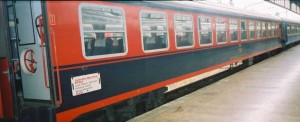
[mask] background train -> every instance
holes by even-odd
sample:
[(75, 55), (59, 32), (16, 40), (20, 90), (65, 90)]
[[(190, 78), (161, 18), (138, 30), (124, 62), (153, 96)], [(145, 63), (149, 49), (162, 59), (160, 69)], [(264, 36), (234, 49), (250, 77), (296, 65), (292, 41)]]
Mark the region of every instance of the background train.
[(237, 62), (250, 59), (255, 56), (286, 47), (297, 42), (300, 38), (300, 22), (292, 21), (271, 16), (232, 8), (222, 8), (217, 6), (195, 2), (116, 2), (94, 1), (74, 1), (70, 2), (62, 1), (0, 1), (0, 116), (1, 120), (24, 121), (57, 121), (61, 122), (70, 121), (84, 121), (97, 117), (96, 121), (124, 121), (142, 112), (153, 108), (163, 103), (163, 94), (166, 90), (165, 86), (193, 76)]

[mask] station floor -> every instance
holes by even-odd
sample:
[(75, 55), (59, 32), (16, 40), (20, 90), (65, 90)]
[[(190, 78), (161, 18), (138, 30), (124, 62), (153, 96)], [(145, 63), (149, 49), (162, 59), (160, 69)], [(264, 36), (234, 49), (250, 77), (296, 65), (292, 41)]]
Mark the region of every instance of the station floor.
[(270, 58), (245, 69), (237, 73), (208, 86), (198, 90), (192, 93), (172, 101), (144, 114), (129, 120), (129, 122), (300, 122), (300, 45), (298, 45)]

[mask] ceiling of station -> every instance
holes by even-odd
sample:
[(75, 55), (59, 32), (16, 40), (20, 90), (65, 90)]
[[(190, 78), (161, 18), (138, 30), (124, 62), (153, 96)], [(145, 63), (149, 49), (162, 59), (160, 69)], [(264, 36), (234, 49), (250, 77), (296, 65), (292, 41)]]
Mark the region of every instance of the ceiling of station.
[[(206, 0), (201, 2), (206, 2), (218, 4), (222, 4), (228, 6), (235, 7), (259, 13), (269, 14), (276, 17), (284, 18), (286, 19), (299, 21), (300, 20), (300, 7), (296, 5), (300, 5), (300, 1), (296, 0), (290, 0), (292, 1), (286, 0), (242, 0)], [(193, 0), (196, 1), (198, 0)], [(299, 10), (299, 13), (296, 12), (298, 12)]]
[(290, 10), (298, 14), (300, 14), (300, 1), (298, 0), (265, 0), (267, 1), (274, 4)]

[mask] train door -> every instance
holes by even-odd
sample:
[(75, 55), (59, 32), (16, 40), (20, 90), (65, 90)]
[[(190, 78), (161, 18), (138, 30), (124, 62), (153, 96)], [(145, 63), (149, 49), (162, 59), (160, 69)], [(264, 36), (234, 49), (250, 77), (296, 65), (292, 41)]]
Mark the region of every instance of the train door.
[(19, 60), (21, 68), (22, 85), (24, 98), (26, 100), (51, 100), (49, 85), (47, 63), (46, 51), (45, 47), (45, 43), (42, 36), (43, 32), (42, 28), (40, 27), (42, 23), (41, 22), (42, 16), (41, 7), (41, 3), (37, 1), (17, 1), (15, 4), (15, 15), (17, 19), (18, 43)]
[(287, 47), (286, 46), (286, 42), (288, 41), (288, 36), (287, 31), (288, 33), (287, 26), (288, 26), (286, 22), (282, 22), (280, 25), (280, 29), (281, 33), (280, 31), (281, 35), (281, 43), (283, 48)]
[[(47, 59), (47, 50), (44, 35), (43, 23), (42, 18), (42, 5), (40, 1), (7, 1), (8, 19), (10, 44), (11, 50), (11, 60), (14, 68), (13, 73), (14, 78), (16, 95), (18, 96), (17, 103), (19, 108), (21, 108), (18, 113), (21, 120), (26, 121), (41, 121), (41, 119), (45, 119), (45, 121), (50, 121), (50, 114), (53, 115), (54, 107), (54, 101), (52, 84), (49, 80), (49, 73), (48, 69), (49, 63)], [(47, 113), (40, 113), (45, 112)]]
[(0, 1), (0, 120), (6, 118), (13, 118), (13, 107), (11, 95), (11, 91), (9, 83), (10, 82), (9, 79), (8, 71), (9, 71), (7, 55), (7, 47), (6, 28), (5, 14), (4, 9), (5, 11), (4, 2), (2, 1)]

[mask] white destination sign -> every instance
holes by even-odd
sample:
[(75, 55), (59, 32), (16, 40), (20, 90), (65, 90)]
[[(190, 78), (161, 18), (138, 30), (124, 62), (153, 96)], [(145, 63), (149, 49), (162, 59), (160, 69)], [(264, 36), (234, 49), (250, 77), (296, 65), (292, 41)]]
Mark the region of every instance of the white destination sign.
[(102, 89), (101, 88), (101, 82), (100, 73), (92, 73), (94, 74), (90, 74), (79, 76), (78, 76), (71, 78), (72, 95), (75, 96), (83, 94), (94, 91)]

